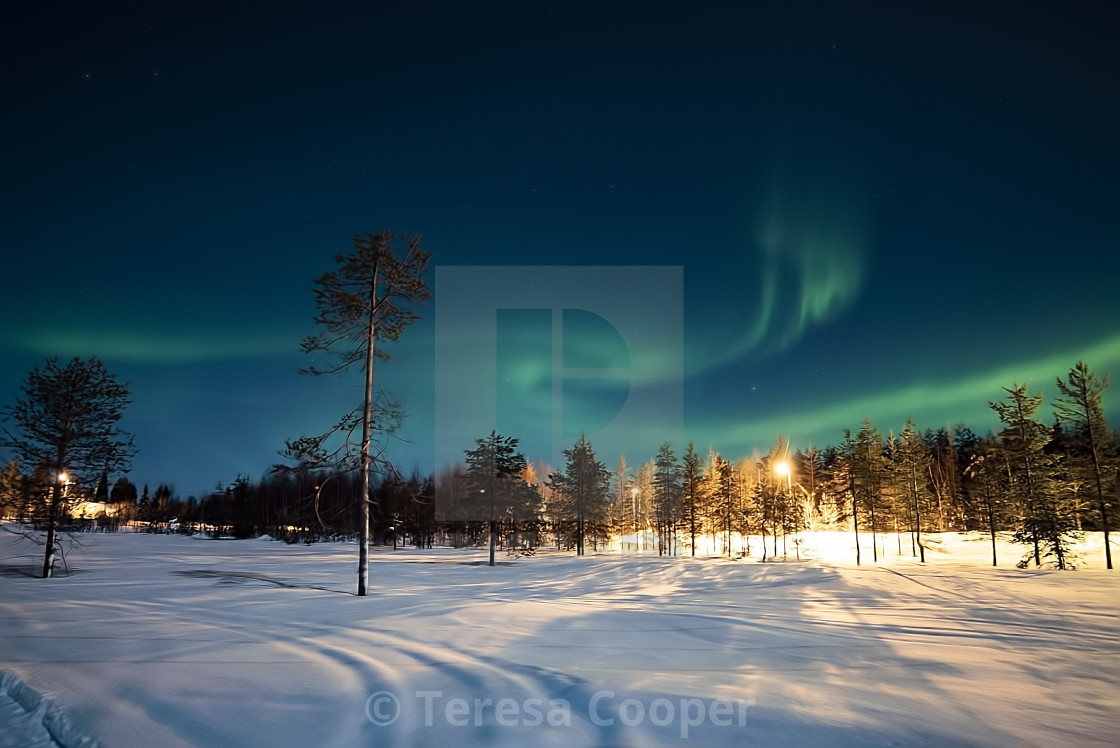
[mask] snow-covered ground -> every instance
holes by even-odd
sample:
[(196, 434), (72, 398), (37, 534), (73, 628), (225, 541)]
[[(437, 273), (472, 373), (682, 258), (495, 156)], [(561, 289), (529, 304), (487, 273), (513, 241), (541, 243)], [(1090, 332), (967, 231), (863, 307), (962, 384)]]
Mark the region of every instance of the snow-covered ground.
[(610, 554), (583, 557), (551, 553), (484, 566), (485, 550), (373, 551), (370, 597), (353, 597), (357, 550), (350, 544), (291, 546), (265, 540), (239, 541), (124, 533), (86, 536), (91, 545), (70, 555), (72, 576), (40, 581), (20, 572), (35, 566), (29, 549), (0, 532), (0, 745), (51, 744), (44, 720), (69, 744), (88, 737), (104, 746), (403, 745), (675, 746), (679, 745), (900, 746), (1115, 745), (1120, 724), (1120, 573), (1102, 570), (1099, 536), (1087, 540), (1083, 568), (1075, 572), (1016, 570), (1020, 549), (1001, 546), (1001, 567), (993, 570), (984, 538), (947, 536), (925, 566), (897, 553), (897, 538), (882, 535), (884, 559), (855, 568), (849, 536), (821, 536), (806, 542), (812, 560), (773, 563)]

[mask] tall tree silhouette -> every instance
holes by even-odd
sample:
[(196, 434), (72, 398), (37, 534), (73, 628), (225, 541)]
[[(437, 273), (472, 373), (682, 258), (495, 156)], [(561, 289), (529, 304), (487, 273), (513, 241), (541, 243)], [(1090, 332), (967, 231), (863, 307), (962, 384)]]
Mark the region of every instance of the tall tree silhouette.
[(1098, 510), (1103, 532), (1107, 569), (1113, 569), (1109, 535), (1110, 509), (1110, 497), (1106, 496), (1103, 486), (1107, 475), (1116, 476), (1116, 461), (1106, 454), (1106, 448), (1115, 438), (1110, 429), (1104, 414), (1103, 392), (1110, 385), (1107, 373), (1101, 380), (1081, 360), (1068, 372), (1067, 381), (1057, 378), (1057, 385), (1063, 397), (1056, 400), (1053, 404), (1058, 421), (1067, 427), (1078, 449), (1075, 459), (1075, 468), (1088, 473), (1096, 494)]
[(506, 509), (516, 497), (516, 483), (523, 483), (521, 476), (527, 467), (524, 455), (517, 451), (518, 440), (492, 431), (488, 436), (476, 440), (476, 448), (465, 452), (465, 459), (468, 466), (467, 479), (472, 488), (484, 494), (483, 504), (487, 512), (489, 531), (489, 566), (495, 566), (496, 526), (496, 512), (498, 508)]
[[(405, 328), (420, 317), (412, 308), (430, 298), (430, 292), (423, 277), (431, 255), (422, 249), (419, 234), (399, 236), (389, 231), (355, 236), (353, 252), (335, 257), (338, 268), (315, 279), (316, 324), (321, 328), (319, 334), (306, 337), (301, 348), (307, 354), (324, 353), (336, 363), (326, 368), (313, 364), (301, 372), (314, 375), (337, 373), (358, 366), (364, 374), (363, 401), (324, 434), (289, 440), (283, 454), (297, 463), (297, 471), (329, 468), (359, 471), (359, 556), (357, 595), (366, 596), (368, 587), (370, 472), (376, 469), (399, 478), (393, 465), (385, 456), (386, 442), (373, 443), (375, 431), (387, 437), (398, 427), (403, 416), (400, 406), (382, 385), (374, 369), (375, 359), (388, 360), (390, 355), (378, 344), (398, 340)], [(354, 434), (360, 430), (360, 437), (355, 443)]]
[(43, 542), (45, 549), (42, 578), (52, 577), (57, 551), (57, 532), (60, 513), (66, 494), (70, 491), (92, 493), (103, 475), (127, 471), (131, 457), (135, 454), (132, 437), (117, 425), (130, 400), (129, 388), (106, 369), (97, 357), (86, 360), (74, 358), (65, 366), (60, 365), (57, 358), (48, 359), (43, 369), (34, 369), (21, 387), (22, 396), (4, 410), (5, 420), (15, 426), (12, 431), (5, 425), (3, 445), (11, 448), (23, 464), (48, 468), (52, 485), (46, 497), (46, 534)]
[(590, 443), (582, 434), (571, 449), (564, 451), (566, 464), (563, 472), (550, 475), (550, 485), (562, 500), (557, 504), (563, 513), (575, 519), (577, 555), (584, 555), (587, 524), (589, 520), (595, 524), (604, 517), (606, 503), (609, 498), (609, 483), (610, 475), (604, 464), (598, 460)]

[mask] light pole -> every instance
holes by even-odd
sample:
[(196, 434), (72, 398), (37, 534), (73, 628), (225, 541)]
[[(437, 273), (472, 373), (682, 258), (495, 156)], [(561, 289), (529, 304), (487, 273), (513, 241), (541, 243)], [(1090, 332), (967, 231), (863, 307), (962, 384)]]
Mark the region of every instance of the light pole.
[(55, 475), (54, 497), (49, 507), (47, 536), (46, 541), (46, 552), (42, 574), (43, 578), (52, 578), (56, 552), (56, 532), (59, 513), (69, 485), (69, 478), (66, 472), (59, 470)]
[[(488, 525), (489, 545), (489, 557), (488, 566), (495, 566), (495, 538), (493, 476), (491, 472), (490, 481), (491, 486), (490, 497), (490, 509)], [(487, 492), (487, 489), (478, 489), (484, 500)]]
[(784, 475), (787, 480), (787, 490), (791, 490), (791, 471), (788, 462), (783, 461), (775, 464), (775, 472), (780, 475)]

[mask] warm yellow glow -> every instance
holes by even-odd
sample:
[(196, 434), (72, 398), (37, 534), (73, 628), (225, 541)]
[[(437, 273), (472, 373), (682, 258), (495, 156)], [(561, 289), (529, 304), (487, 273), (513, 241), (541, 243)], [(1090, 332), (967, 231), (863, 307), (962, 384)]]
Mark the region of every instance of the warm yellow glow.
[(58, 474), (58, 479), (60, 483), (65, 484), (69, 482), (69, 478), (67, 473), (62, 472)]
[(774, 469), (777, 474), (785, 476), (790, 476), (790, 467), (787, 462), (783, 461), (775, 464)]

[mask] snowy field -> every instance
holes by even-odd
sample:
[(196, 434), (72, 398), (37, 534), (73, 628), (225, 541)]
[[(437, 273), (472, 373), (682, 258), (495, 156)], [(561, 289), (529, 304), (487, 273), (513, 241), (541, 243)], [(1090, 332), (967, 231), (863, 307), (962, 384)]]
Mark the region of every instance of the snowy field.
[(1103, 570), (1099, 536), (1088, 538), (1079, 572), (1021, 571), (1013, 567), (1022, 549), (1001, 546), (1001, 567), (993, 570), (986, 541), (949, 535), (925, 566), (898, 554), (894, 536), (882, 537), (887, 558), (855, 568), (848, 537), (824, 536), (806, 541), (813, 560), (770, 563), (651, 556), (543, 554), (486, 567), (484, 550), (373, 551), (370, 598), (353, 597), (357, 548), (348, 544), (290, 546), (265, 540), (240, 541), (124, 533), (86, 536), (91, 545), (70, 555), (71, 576), (47, 581), (27, 577), (32, 550), (0, 532), (0, 745), (52, 745), (45, 722), (64, 746), (93, 741), (103, 746), (681, 746), (1084, 746), (1117, 744), (1120, 721), (1120, 573)]

